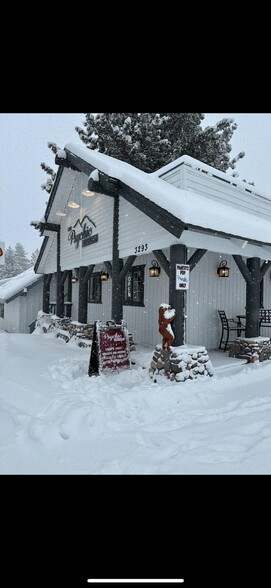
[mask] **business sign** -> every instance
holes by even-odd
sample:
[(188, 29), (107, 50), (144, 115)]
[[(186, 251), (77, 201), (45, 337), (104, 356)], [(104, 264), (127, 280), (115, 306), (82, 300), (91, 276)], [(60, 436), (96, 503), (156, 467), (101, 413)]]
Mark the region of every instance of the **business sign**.
[(98, 235), (97, 233), (93, 235), (93, 231), (96, 227), (95, 223), (86, 215), (85, 214), (81, 222), (79, 218), (73, 226), (68, 227), (68, 239), (71, 245), (75, 245), (75, 248), (78, 249), (80, 241), (82, 241), (82, 247), (85, 247), (94, 243), (98, 242)]
[(176, 290), (185, 290), (189, 289), (189, 277), (190, 265), (176, 264)]
[(127, 329), (122, 326), (113, 324), (103, 325), (98, 321), (95, 322), (93, 337), (89, 368), (89, 376), (95, 375), (99, 375), (101, 371), (106, 373), (120, 370), (130, 368), (130, 362), (129, 339)]
[(5, 263), (5, 243), (2, 241), (0, 241), (0, 265), (4, 265)]

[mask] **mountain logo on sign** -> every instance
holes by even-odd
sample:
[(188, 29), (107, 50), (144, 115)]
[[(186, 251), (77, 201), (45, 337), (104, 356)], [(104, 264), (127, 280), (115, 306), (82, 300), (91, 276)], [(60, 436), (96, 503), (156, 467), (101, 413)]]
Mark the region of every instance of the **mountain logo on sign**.
[[(81, 222), (79, 218), (73, 226), (68, 227), (68, 239), (71, 245), (75, 244), (76, 250), (79, 246), (80, 241), (82, 241), (82, 247), (89, 245), (98, 241), (98, 233), (92, 236), (93, 228), (97, 228), (96, 227), (95, 223), (86, 215), (85, 214)], [(94, 226), (92, 228), (90, 224)]]

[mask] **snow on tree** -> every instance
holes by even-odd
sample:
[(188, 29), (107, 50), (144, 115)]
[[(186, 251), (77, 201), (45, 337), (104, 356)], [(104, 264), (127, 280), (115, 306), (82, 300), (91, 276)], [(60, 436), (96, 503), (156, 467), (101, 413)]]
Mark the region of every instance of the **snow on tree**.
[(34, 249), (36, 250), (32, 252), (30, 260), (31, 266), (34, 266), (36, 262), (39, 255), (39, 249), (37, 248), (38, 249)]
[(26, 252), (22, 244), (18, 242), (13, 249), (11, 246), (7, 247), (5, 257), (5, 264), (0, 270), (0, 279), (8, 278), (13, 277), (21, 273), (33, 265), (31, 261), (27, 257)]
[[(42, 190), (45, 190), (49, 195), (51, 191), (53, 186), (54, 181), (56, 176), (56, 172), (47, 164), (43, 162), (40, 164), (43, 171), (51, 177), (47, 178), (46, 182), (41, 185)], [(47, 145), (50, 150), (51, 150), (55, 155), (60, 148), (55, 144), (57, 143), (49, 142), (48, 141)]]
[(0, 268), (0, 279), (2, 279), (12, 277), (16, 275), (15, 270), (15, 266), (14, 251), (10, 246), (6, 248), (5, 257), (5, 265)]
[(15, 245), (14, 252), (15, 268), (16, 274), (14, 275), (19, 275), (17, 274), (21, 273), (27, 269), (32, 265), (30, 261), (27, 257), (26, 251), (21, 243), (17, 242)]
[(231, 145), (230, 141), (237, 126), (233, 119), (223, 119), (211, 127), (202, 128), (201, 124), (204, 119), (204, 113), (99, 113), (95, 116), (90, 113), (85, 113), (86, 119), (83, 123), (84, 129), (76, 127), (79, 137), (90, 148), (129, 163), (146, 172), (152, 172), (183, 155), (189, 155), (225, 172), (228, 168), (235, 169), (237, 161), (246, 155), (242, 152), (230, 160)]

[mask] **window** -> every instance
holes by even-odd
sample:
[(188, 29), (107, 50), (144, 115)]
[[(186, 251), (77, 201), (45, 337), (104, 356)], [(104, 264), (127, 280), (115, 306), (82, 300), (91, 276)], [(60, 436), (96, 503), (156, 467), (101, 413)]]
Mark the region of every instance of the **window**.
[(4, 304), (1, 303), (0, 306), (0, 318), (4, 318)]
[(95, 303), (102, 303), (101, 288), (101, 286), (100, 273), (92, 273), (88, 283), (88, 302)]
[(125, 280), (124, 293), (124, 305), (144, 306), (144, 273), (145, 265), (139, 266), (133, 266), (129, 271), (126, 276)]

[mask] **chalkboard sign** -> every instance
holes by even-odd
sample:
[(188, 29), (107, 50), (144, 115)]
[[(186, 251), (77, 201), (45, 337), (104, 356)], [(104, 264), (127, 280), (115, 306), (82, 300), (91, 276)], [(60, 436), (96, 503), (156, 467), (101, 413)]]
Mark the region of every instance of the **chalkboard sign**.
[(108, 325), (103, 325), (98, 321), (96, 321), (94, 327), (93, 339), (90, 359), (89, 372), (89, 376), (95, 375), (99, 375), (101, 371), (107, 373), (124, 369), (130, 368), (129, 343), (128, 332), (126, 328), (121, 325), (115, 325), (110, 320)]

